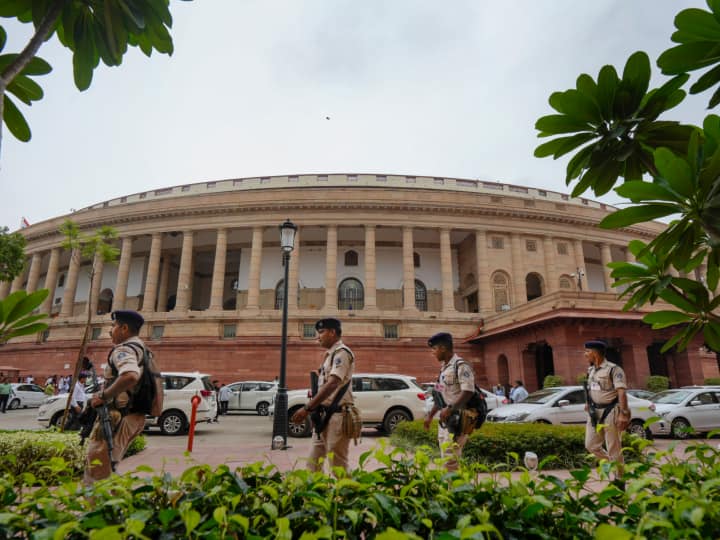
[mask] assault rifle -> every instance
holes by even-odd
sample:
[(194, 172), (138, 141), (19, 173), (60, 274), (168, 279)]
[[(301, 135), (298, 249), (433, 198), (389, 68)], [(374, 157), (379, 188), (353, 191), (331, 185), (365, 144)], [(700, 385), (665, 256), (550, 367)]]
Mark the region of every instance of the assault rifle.
[[(314, 430), (319, 438), (323, 430), (324, 426), (322, 411), (322, 406), (317, 406), (310, 414)], [(319, 377), (317, 371), (310, 371), (310, 397), (313, 398), (318, 394), (319, 388)]]
[[(462, 427), (460, 411), (453, 411), (450, 415), (445, 423), (441, 421), (440, 422), (441, 427), (447, 429), (449, 433), (455, 437), (459, 436), (461, 433)], [(431, 392), (435, 405), (440, 410), (446, 408), (447, 404), (442, 395), (438, 390), (432, 389)]]
[[(108, 409), (107, 404), (103, 403), (102, 405), (96, 408), (96, 410), (100, 420), (100, 426), (102, 430), (102, 433), (107, 445), (110, 465), (113, 472), (116, 472), (116, 463), (113, 459), (113, 433), (109, 410)], [(90, 371), (93, 384), (94, 393), (100, 389), (100, 386), (94, 367), (91, 362), (88, 361), (84, 363), (83, 368)]]

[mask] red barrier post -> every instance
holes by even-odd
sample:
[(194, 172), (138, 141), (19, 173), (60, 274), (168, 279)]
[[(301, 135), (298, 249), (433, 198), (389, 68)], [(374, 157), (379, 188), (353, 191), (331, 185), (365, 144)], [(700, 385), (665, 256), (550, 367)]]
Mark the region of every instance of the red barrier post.
[(201, 396), (196, 395), (191, 398), (192, 409), (191, 410), (191, 417), (189, 427), (188, 440), (188, 444), (187, 451), (192, 453), (192, 451), (196, 421), (196, 413), (199, 405), (201, 401)]

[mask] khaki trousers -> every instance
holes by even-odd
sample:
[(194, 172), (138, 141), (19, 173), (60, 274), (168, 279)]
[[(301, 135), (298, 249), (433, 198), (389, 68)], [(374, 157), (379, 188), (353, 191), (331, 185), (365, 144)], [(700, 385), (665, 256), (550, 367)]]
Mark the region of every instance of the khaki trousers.
[(332, 466), (338, 466), (343, 468), (347, 471), (349, 467), (348, 457), (350, 438), (345, 436), (342, 429), (343, 412), (336, 412), (330, 419), (329, 423), (319, 438), (313, 431), (312, 435), (313, 441), (308, 463), (308, 469), (312, 471), (319, 471), (321, 467), (320, 463), (320, 459), (326, 457), (328, 453), (333, 452)]
[[(596, 429), (589, 418), (586, 424), (585, 446), (587, 450), (599, 458), (604, 459), (622, 464), (623, 462), (621, 437), (622, 439), (622, 433), (616, 427), (615, 422), (617, 410), (617, 405), (608, 415), (601, 425), (599, 421)], [(604, 441), (605, 447), (603, 445)]]
[[(112, 472), (106, 442), (102, 435), (102, 430), (98, 421), (93, 428), (93, 432), (88, 439), (88, 444), (85, 470), (83, 480), (84, 484), (91, 484), (101, 479), (109, 477)], [(120, 463), (133, 439), (143, 431), (145, 423), (145, 414), (133, 413), (125, 416), (121, 419), (113, 436), (113, 461)]]
[[(450, 457), (446, 464), (447, 471), (456, 471), (459, 466), (459, 461), (461, 457), (463, 449), (468, 439), (468, 435), (464, 434), (454, 439), (448, 430), (438, 425), (438, 440), (441, 451), (441, 457)], [(444, 449), (443, 446), (445, 443), (449, 443), (448, 447)]]

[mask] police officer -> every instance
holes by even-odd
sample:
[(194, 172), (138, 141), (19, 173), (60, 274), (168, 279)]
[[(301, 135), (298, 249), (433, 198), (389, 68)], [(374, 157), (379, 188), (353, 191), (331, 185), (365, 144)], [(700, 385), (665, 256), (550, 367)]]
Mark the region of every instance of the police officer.
[[(307, 416), (320, 408), (324, 410), (331, 406), (341, 391), (342, 394), (337, 401), (337, 407), (353, 403), (353, 398), (351, 384), (354, 366), (354, 354), (341, 340), (342, 331), (340, 321), (332, 317), (318, 320), (315, 327), (319, 344), (326, 350), (319, 374), (317, 394), (302, 408), (295, 412), (292, 418), (293, 423), (303, 423)], [(325, 426), (319, 435), (314, 435), (307, 468), (313, 471), (320, 471), (320, 459), (325, 457), (329, 452), (333, 453), (332, 465), (342, 467), (347, 471), (349, 467), (348, 456), (350, 439), (342, 430), (343, 417), (341, 412), (336, 412), (324, 420)]]
[[(113, 462), (119, 462), (134, 438), (142, 432), (145, 424), (145, 417), (143, 413), (131, 412), (126, 410), (130, 402), (130, 392), (138, 383), (142, 374), (142, 357), (145, 346), (138, 334), (145, 320), (139, 313), (129, 310), (117, 310), (112, 313), (112, 325), (110, 334), (114, 347), (110, 353), (104, 374), (105, 382), (103, 389), (91, 397), (89, 404), (96, 408), (105, 403), (110, 408), (114, 426), (113, 447)], [(111, 466), (106, 443), (98, 420), (93, 429), (88, 447), (84, 481), (87, 485), (111, 475)]]
[[(622, 475), (623, 470), (622, 466), (623, 462), (621, 438), (630, 421), (630, 413), (626, 391), (627, 386), (624, 370), (619, 366), (605, 359), (606, 343), (602, 341), (587, 341), (585, 345), (584, 355), (589, 364), (588, 373), (588, 393), (595, 410), (586, 403), (586, 408), (589, 416), (586, 426), (585, 446), (587, 450), (599, 458), (615, 461), (618, 465), (618, 476)], [(604, 441), (606, 448), (602, 447)]]
[[(424, 422), (424, 427), (427, 432), (435, 414), (440, 410), (440, 423), (445, 424), (452, 414), (464, 408), (473, 396), (475, 387), (473, 370), (470, 364), (454, 353), (452, 334), (442, 332), (429, 337), (428, 343), (433, 355), (441, 364), (441, 368), (436, 388), (442, 395), (447, 407), (441, 410), (436, 402), (432, 409), (427, 415)], [(458, 469), (458, 461), (461, 456), (463, 448), (468, 438), (468, 434), (460, 434), (452, 438), (450, 432), (441, 425), (438, 429), (438, 439), (443, 457), (449, 452), (450, 458), (446, 465), (447, 469), (451, 471)], [(447, 451), (443, 449), (444, 443), (451, 443)]]

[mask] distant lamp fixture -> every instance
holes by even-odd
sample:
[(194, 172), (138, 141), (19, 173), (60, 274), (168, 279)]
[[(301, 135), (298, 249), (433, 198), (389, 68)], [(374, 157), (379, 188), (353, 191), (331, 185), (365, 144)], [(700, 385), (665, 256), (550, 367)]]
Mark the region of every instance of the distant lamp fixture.
[(577, 279), (577, 286), (579, 291), (582, 291), (582, 279), (585, 275), (585, 274), (584, 270), (578, 267), (576, 270), (576, 273), (571, 274), (570, 276)]
[(280, 241), (283, 252), (288, 253), (294, 250), (295, 235), (297, 230), (297, 226), (288, 219), (284, 223), (280, 225), (281, 238)]

